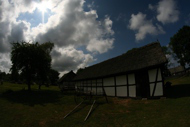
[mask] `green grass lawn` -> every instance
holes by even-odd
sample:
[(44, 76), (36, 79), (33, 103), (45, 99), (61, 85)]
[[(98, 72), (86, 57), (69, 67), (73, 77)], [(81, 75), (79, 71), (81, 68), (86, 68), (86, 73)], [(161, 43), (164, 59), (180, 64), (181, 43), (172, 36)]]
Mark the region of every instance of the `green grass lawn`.
[(39, 91), (37, 85), (32, 86), (32, 93), (25, 90), (26, 85), (5, 83), (2, 85), (0, 85), (0, 127), (23, 126), (40, 126), (42, 127), (51, 126), (55, 127), (60, 126), (60, 127), (67, 126), (96, 126), (112, 126), (141, 127), (161, 127), (165, 126), (176, 127), (182, 126), (184, 127), (190, 125), (190, 85), (189, 76), (181, 77), (166, 79), (174, 84), (168, 92), (167, 99), (147, 100), (138, 100), (119, 98), (108, 98), (109, 102), (107, 104), (104, 98), (100, 98), (95, 104), (92, 112), (89, 118), (84, 123), (84, 118), (85, 118), (90, 108), (92, 102), (86, 102), (79, 107), (76, 111), (66, 118), (64, 119), (65, 115), (76, 106), (74, 99), (74, 96), (70, 93), (66, 94), (62, 94), (58, 88), (54, 86), (46, 87), (42, 87), (42, 90)]
[(172, 82), (172, 85), (177, 85), (186, 84), (190, 84), (190, 72), (189, 74), (181, 76), (178, 76), (166, 78), (166, 81), (168, 81)]

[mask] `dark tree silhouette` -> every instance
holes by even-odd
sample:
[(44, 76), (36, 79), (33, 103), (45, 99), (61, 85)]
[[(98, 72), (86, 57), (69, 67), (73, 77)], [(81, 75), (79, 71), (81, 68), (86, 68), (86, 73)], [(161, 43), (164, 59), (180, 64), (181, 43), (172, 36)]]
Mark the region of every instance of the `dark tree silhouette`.
[(49, 42), (42, 44), (36, 43), (32, 44), (24, 42), (18, 43), (18, 42), (16, 43), (12, 43), (12, 47), (11, 58), (12, 64), (11, 71), (17, 70), (19, 72), (23, 74), (25, 79), (28, 86), (28, 89), (30, 92), (31, 88), (31, 84), (35, 77), (37, 77), (42, 83), (42, 85), (44, 81), (47, 80), (48, 75), (51, 67), (51, 58), (50, 53), (54, 45), (54, 44)]
[(11, 81), (14, 82), (18, 82), (20, 79), (18, 71), (15, 66), (12, 66), (11, 71)]
[[(168, 62), (164, 65), (163, 71), (164, 77), (166, 77), (170, 75), (169, 69), (168, 69), (170, 66), (169, 62), (170, 64), (170, 60), (166, 57)], [(165, 46), (162, 46), (162, 50), (166, 56), (169, 55), (173, 54), (171, 53), (169, 47)]]
[(0, 69), (0, 84), (3, 84), (3, 75)]
[(179, 59), (178, 63), (180, 63), (185, 69), (185, 65), (188, 64), (190, 65), (190, 26), (184, 26), (174, 35), (172, 35), (174, 36), (170, 38), (170, 42), (169, 44), (171, 48), (176, 55), (176, 59), (177, 58)]
[(59, 72), (55, 70), (52, 69), (51, 68), (49, 77), (51, 85), (57, 85), (57, 83), (59, 79)]
[(83, 68), (79, 68), (76, 73), (77, 75), (80, 71), (81, 72), (85, 69)]

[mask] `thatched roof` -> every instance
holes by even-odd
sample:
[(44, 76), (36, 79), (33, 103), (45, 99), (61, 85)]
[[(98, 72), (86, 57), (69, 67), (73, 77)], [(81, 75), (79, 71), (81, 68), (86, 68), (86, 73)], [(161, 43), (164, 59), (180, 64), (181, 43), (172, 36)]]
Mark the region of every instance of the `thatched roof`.
[(72, 71), (69, 72), (65, 74), (60, 78), (58, 82), (61, 83), (65, 82), (69, 82), (73, 81), (74, 77), (75, 79), (76, 74)]
[(103, 77), (125, 73), (150, 67), (161, 65), (167, 62), (167, 60), (165, 56), (159, 43), (157, 42), (155, 42), (142, 47), (133, 49), (124, 54), (119, 56), (102, 62), (86, 68), (78, 73), (74, 80), (76, 80), (91, 79)]

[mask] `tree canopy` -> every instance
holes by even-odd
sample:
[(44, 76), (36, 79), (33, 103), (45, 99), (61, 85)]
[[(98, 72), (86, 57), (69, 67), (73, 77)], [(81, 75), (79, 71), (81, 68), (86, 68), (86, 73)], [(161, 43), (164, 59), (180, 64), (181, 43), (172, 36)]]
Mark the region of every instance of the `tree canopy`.
[(36, 78), (43, 84), (44, 81), (47, 80), (49, 72), (51, 68), (51, 57), (50, 53), (53, 48), (54, 44), (49, 42), (41, 44), (37, 43), (39, 42), (33, 43), (28, 43), (24, 42), (18, 43), (12, 43), (12, 48), (11, 57), (12, 65), (11, 69), (12, 73), (18, 72), (23, 74), (28, 86), (28, 90), (31, 90), (30, 86), (35, 77)]
[(178, 63), (180, 63), (184, 68), (186, 64), (189, 64), (190, 66), (190, 26), (184, 26), (180, 29), (179, 30), (179, 31), (170, 38), (170, 42), (169, 44), (174, 53), (175, 53), (176, 57), (177, 58), (179, 59)]
[(59, 72), (55, 70), (52, 69), (51, 68), (49, 77), (51, 85), (57, 85), (57, 83), (59, 79)]

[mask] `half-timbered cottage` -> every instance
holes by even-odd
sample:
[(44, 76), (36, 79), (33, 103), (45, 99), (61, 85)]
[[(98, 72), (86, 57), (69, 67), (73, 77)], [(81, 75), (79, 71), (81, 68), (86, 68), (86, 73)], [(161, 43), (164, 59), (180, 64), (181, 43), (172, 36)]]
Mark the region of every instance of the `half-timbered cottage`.
[(162, 72), (163, 72), (164, 65), (167, 61), (165, 55), (162, 51), (162, 48), (158, 42), (155, 42), (139, 48), (133, 49), (124, 54), (119, 56), (102, 62), (86, 68), (79, 72), (75, 78), (76, 87), (83, 89), (86, 91), (92, 91), (92, 93), (96, 95), (102, 91), (102, 86), (105, 90), (107, 96), (127, 97), (142, 98), (149, 98), (160, 97), (164, 95), (164, 81)]
[(71, 71), (65, 74), (59, 79), (58, 84), (59, 82), (59, 87), (62, 91), (67, 90), (74, 90), (75, 88), (75, 84), (74, 79), (76, 75), (73, 71)]

